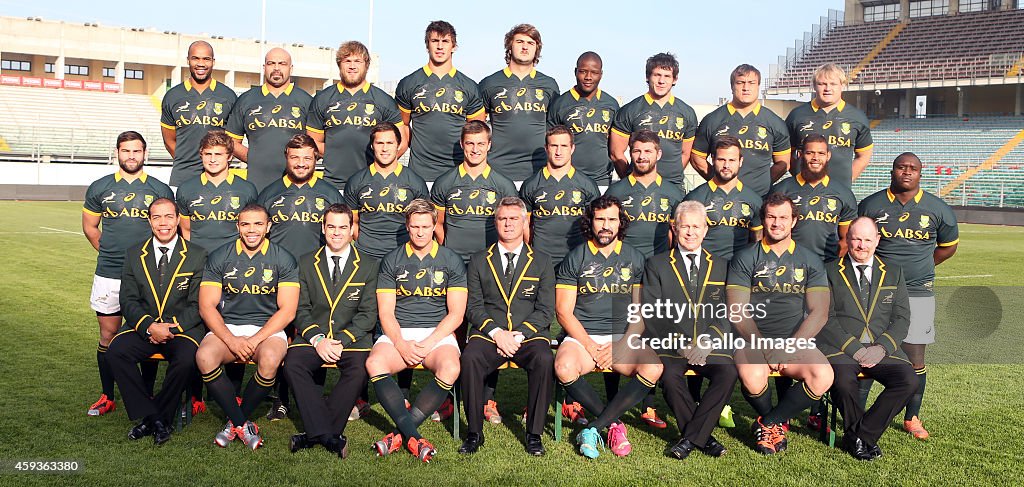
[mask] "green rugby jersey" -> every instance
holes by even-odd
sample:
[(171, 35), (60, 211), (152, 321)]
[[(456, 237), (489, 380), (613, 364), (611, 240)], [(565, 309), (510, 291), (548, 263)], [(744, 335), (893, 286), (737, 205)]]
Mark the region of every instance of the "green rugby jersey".
[(224, 245), (209, 253), (201, 286), (216, 286), (222, 288), (221, 314), (226, 324), (263, 326), (278, 309), (277, 298), (278, 289), (284, 287), (300, 287), (296, 260), (290, 252), (266, 239), (258, 251), (251, 258), (245, 253), (242, 239), (236, 239), (234, 243)]
[(818, 255), (823, 261), (828, 262), (838, 258), (839, 242), (838, 227), (847, 226), (857, 217), (857, 207), (856, 198), (849, 188), (836, 184), (828, 175), (817, 183), (812, 185), (804, 180), (801, 175), (797, 175), (777, 183), (769, 193), (781, 193), (790, 197), (796, 205), (799, 216), (799, 220), (792, 233), (793, 239), (800, 245)]
[(492, 169), (489, 165), (485, 167), (481, 175), (474, 179), (466, 173), (465, 164), (461, 164), (436, 180), (431, 189), (431, 200), (437, 209), (445, 213), (445, 246), (460, 256), (466, 264), (474, 253), (483, 250), (497, 241), (497, 233), (494, 220), (494, 214), (498, 201), (507, 196), (518, 196), (517, 191), (513, 182), (503, 175)]
[[(803, 320), (806, 309), (806, 293), (814, 291), (829, 291), (829, 285), (822, 261), (817, 255), (791, 241), (789, 247), (779, 256), (764, 241), (737, 251), (730, 263), (726, 287), (751, 291), (750, 304), (754, 306), (754, 322), (762, 335), (769, 338), (788, 338), (795, 332)], [(764, 309), (764, 317), (759, 316), (758, 309)]]
[(237, 226), (238, 211), (245, 206), (256, 201), (258, 193), (254, 185), (250, 182), (234, 175), (229, 172), (225, 181), (218, 185), (210, 182), (205, 172), (196, 177), (186, 181), (177, 189), (176, 198), (179, 212), (181, 217), (190, 219), (190, 241), (205, 249), (214, 250), (239, 238), (239, 232)]
[(598, 89), (590, 100), (579, 95), (574, 87), (553, 101), (548, 110), (548, 126), (565, 125), (574, 135), (575, 150), (572, 157), (574, 167), (592, 179), (600, 186), (608, 186), (611, 179), (610, 175), (613, 168), (608, 149), (608, 133), (619, 107), (618, 103), (613, 96)]
[(402, 119), (396, 103), (387, 93), (367, 82), (353, 94), (348, 92), (340, 82), (318, 92), (311, 103), (306, 124), (308, 130), (325, 135), (325, 151), (323, 162), (325, 173), (324, 179), (341, 189), (350, 177), (373, 162), (373, 153), (369, 136), (371, 129), (383, 121), (397, 125), (402, 125)]
[[(814, 99), (793, 109), (786, 118), (786, 123), (790, 136), (790, 141), (793, 147), (798, 149), (807, 135), (815, 133), (825, 136), (832, 154), (829, 163), (829, 174), (834, 182), (848, 188), (852, 187), (852, 165), (856, 153), (871, 149), (873, 145), (869, 122), (865, 114), (854, 106), (849, 106), (842, 100), (829, 112), (821, 110)], [(791, 170), (799, 173), (801, 161), (796, 159)]]
[(267, 85), (252, 88), (240, 96), (233, 108), (225, 129), (229, 136), (237, 140), (248, 139), (247, 173), (246, 179), (256, 187), (258, 192), (284, 174), (286, 163), (284, 154), (285, 146), (292, 136), (306, 133), (305, 122), (312, 97), (305, 91), (290, 83), (280, 96), (271, 94)]
[(601, 195), (599, 189), (594, 181), (574, 167), (570, 167), (569, 172), (560, 179), (553, 177), (546, 166), (522, 184), (519, 192), (520, 198), (524, 201), (531, 216), (532, 247), (550, 256), (552, 263), (556, 267), (570, 250), (584, 243), (586, 239), (582, 234), (579, 221), (584, 215), (588, 204)]
[(690, 106), (673, 95), (669, 95), (668, 100), (663, 106), (659, 106), (649, 94), (644, 94), (623, 106), (616, 114), (611, 129), (613, 133), (628, 138), (632, 133), (642, 129), (650, 129), (661, 137), (660, 145), (662, 156), (658, 164), (658, 173), (672, 183), (683, 184), (682, 142), (694, 139), (698, 125), (696, 114)]
[(729, 102), (713, 111), (702, 119), (691, 152), (701, 157), (707, 158), (717, 138), (724, 135), (731, 135), (739, 139), (742, 146), (743, 163), (738, 176), (748, 187), (762, 197), (767, 194), (772, 184), (770, 169), (773, 164), (773, 156), (785, 156), (788, 161), (791, 150), (788, 130), (783, 120), (772, 111), (758, 103), (747, 116), (743, 116)]
[(397, 86), (395, 99), (400, 110), (411, 115), (410, 167), (426, 181), (432, 182), (464, 160), (464, 155), (460, 145), (461, 130), (468, 119), (484, 113), (484, 105), (480, 97), (477, 84), (467, 76), (453, 68), (447, 73), (433, 73), (427, 65), (402, 79)]
[(447, 292), (456, 290), (467, 292), (467, 279), (465, 267), (460, 257), (451, 250), (441, 246), (436, 242), (432, 242), (431, 250), (423, 259), (419, 258), (408, 243), (391, 251), (382, 259), (377, 284), (376, 293), (391, 293), (396, 295), (395, 317), (402, 328), (434, 328), (447, 314)]
[(92, 183), (86, 191), (83, 212), (95, 216), (101, 216), (101, 234), (95, 275), (112, 279), (120, 279), (126, 250), (130, 247), (151, 236), (148, 207), (157, 198), (163, 197), (173, 199), (174, 195), (169, 187), (161, 181), (142, 172), (135, 181), (130, 182), (122, 178), (120, 172), (102, 177)]
[(199, 175), (202, 171), (202, 164), (199, 152), (199, 145), (203, 136), (211, 129), (224, 128), (238, 96), (231, 88), (215, 80), (201, 93), (192, 87), (191, 80), (186, 78), (183, 82), (167, 91), (162, 100), (160, 124), (163, 128), (174, 130), (176, 134), (175, 155), (169, 184), (176, 187), (191, 178)]
[(492, 129), (493, 144), (488, 159), (490, 164), (504, 175), (515, 181), (524, 181), (546, 164), (545, 139), (547, 115), (550, 105), (559, 93), (557, 82), (552, 78), (534, 69), (521, 80), (507, 67), (479, 81), (479, 89)]
[(628, 307), (632, 302), (633, 289), (641, 286), (645, 259), (639, 251), (620, 241), (616, 242), (612, 253), (606, 258), (591, 240), (570, 251), (559, 266), (556, 275), (556, 289), (573, 289), (576, 293), (576, 301), (573, 313), (589, 335), (608, 335), (623, 334), (627, 326)]
[(711, 180), (689, 192), (683, 200), (699, 201), (705, 205), (709, 228), (702, 245), (712, 255), (727, 261), (733, 257), (734, 253), (747, 246), (750, 239), (750, 231), (761, 230), (760, 211), (763, 202), (762, 198), (739, 181), (733, 189), (727, 192)]
[(259, 194), (257, 202), (269, 211), (272, 223), (268, 238), (274, 243), (281, 246), (293, 255), (304, 255), (315, 250), (323, 245), (322, 226), (322, 213), (331, 204), (343, 202), (340, 193), (334, 186), (314, 175), (306, 184), (296, 185), (286, 176), (272, 183)]
[(631, 175), (611, 185), (605, 195), (614, 196), (622, 202), (623, 208), (630, 220), (624, 241), (647, 257), (669, 250), (669, 237), (674, 209), (686, 197), (678, 185), (664, 183), (661, 176), (657, 176), (654, 183), (646, 187)]
[(903, 268), (909, 295), (913, 297), (933, 296), (935, 273), (933, 254), (936, 246), (946, 247), (957, 244), (959, 240), (958, 222), (951, 207), (935, 195), (921, 190), (904, 206), (887, 188), (863, 199), (859, 205), (858, 214), (873, 218), (882, 236), (876, 251), (883, 258)]
[(348, 179), (344, 192), (344, 202), (358, 214), (359, 222), (359, 233), (355, 245), (361, 251), (378, 260), (392, 250), (405, 244), (409, 238), (405, 226), (405, 210), (408, 203), (416, 198), (429, 199), (429, 193), (425, 181), (414, 172), (395, 162), (395, 169), (390, 175), (383, 175), (377, 171), (377, 166), (373, 165), (358, 172)]

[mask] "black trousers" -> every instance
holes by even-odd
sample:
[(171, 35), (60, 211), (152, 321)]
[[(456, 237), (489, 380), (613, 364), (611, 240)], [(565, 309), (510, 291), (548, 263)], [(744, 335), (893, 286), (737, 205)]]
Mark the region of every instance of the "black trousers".
[[(707, 357), (707, 364), (702, 366), (690, 365), (685, 358), (661, 357), (664, 369), (661, 379), (665, 399), (675, 415), (682, 437), (699, 446), (705, 446), (714, 428), (725, 405), (729, 400), (738, 378), (738, 374), (735, 363), (731, 357), (712, 355)], [(699, 406), (690, 393), (685, 373), (690, 369), (694, 370), (702, 377), (708, 379), (709, 385), (702, 395)]]
[[(107, 360), (121, 393), (129, 418), (135, 420), (151, 417), (162, 420), (168, 426), (175, 415), (185, 387), (196, 372), (195, 356), (198, 346), (189, 338), (176, 336), (164, 344), (155, 345), (144, 339), (135, 332), (120, 334), (111, 342), (107, 355)], [(155, 353), (163, 354), (169, 364), (161, 389), (155, 398), (150, 397), (138, 364)]]
[(311, 346), (290, 347), (284, 362), (284, 372), (291, 387), (305, 427), (305, 432), (309, 438), (342, 435), (347, 424), (349, 415), (368, 378), (365, 366), (369, 351), (344, 351), (336, 365), (341, 376), (327, 397), (323, 398), (323, 386), (316, 383), (315, 378), (325, 363)]
[[(554, 376), (554, 359), (548, 340), (533, 340), (524, 342), (511, 361), (527, 372), (528, 382), (527, 410), (528, 422), (526, 429), (529, 434), (542, 434), (544, 427), (547, 409), (553, 392)], [(462, 353), (461, 360), (461, 381), (468, 432), (481, 433), (483, 425), (484, 387), (485, 378), (508, 360), (499, 355), (495, 343), (484, 339), (474, 338), (469, 341)]]
[[(863, 368), (850, 356), (844, 354), (828, 358), (834, 371), (835, 379), (830, 390), (832, 398), (842, 413), (845, 434), (852, 434), (873, 445), (877, 443), (890, 421), (903, 409), (918, 386), (918, 379), (911, 364), (905, 361), (890, 357), (886, 357), (878, 364), (871, 368)], [(884, 389), (872, 406), (865, 412), (860, 405), (857, 373), (862, 373), (882, 384)]]

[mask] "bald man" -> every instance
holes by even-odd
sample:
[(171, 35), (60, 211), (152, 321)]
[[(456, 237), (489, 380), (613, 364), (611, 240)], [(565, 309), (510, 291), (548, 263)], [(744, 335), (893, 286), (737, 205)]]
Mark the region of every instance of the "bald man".
[(207, 41), (195, 41), (188, 48), (187, 62), (189, 67), (189, 76), (180, 84), (167, 91), (162, 101), (161, 128), (164, 145), (174, 160), (169, 184), (174, 190), (185, 181), (199, 175), (202, 171), (202, 163), (199, 153), (199, 145), (202, 138), (210, 130), (224, 127), (237, 98), (235, 92), (229, 87), (216, 81), (213, 77), (215, 60), (213, 47)]
[[(857, 460), (872, 460), (882, 455), (877, 443), (889, 423), (908, 402), (919, 385), (914, 369), (900, 345), (906, 339), (911, 317), (907, 287), (902, 268), (874, 253), (881, 238), (873, 218), (862, 216), (852, 222), (845, 236), (848, 255), (825, 265), (831, 289), (832, 309), (829, 320), (816, 337), (818, 345), (831, 364), (835, 377), (831, 393), (842, 414), (844, 422), (843, 448)], [(886, 387), (867, 412), (859, 399), (858, 372), (882, 383)]]
[[(292, 136), (305, 132), (305, 120), (312, 96), (294, 84), (291, 78), (292, 62), (291, 56), (285, 49), (273, 48), (266, 54), (263, 69), (264, 85), (253, 87), (241, 96), (231, 112), (226, 128), (227, 134), (234, 139), (233, 152), (238, 159), (247, 162), (247, 179), (260, 191), (272, 182), (282, 178), (285, 168), (284, 148)], [(245, 138), (248, 145), (242, 143)]]

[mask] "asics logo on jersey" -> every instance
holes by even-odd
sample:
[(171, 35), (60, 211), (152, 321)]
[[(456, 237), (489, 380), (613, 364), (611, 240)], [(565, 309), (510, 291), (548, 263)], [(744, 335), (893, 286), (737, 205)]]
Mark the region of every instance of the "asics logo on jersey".
[(112, 191), (109, 195), (105, 196), (102, 200), (101, 203), (112, 203), (116, 196), (116, 193)]
[(329, 106), (325, 113), (328, 113), (336, 112), (340, 111), (341, 103), (340, 101), (337, 102)]
[(248, 116), (254, 116), (260, 114), (262, 110), (262, 106), (258, 106), (258, 107), (249, 111)]
[(810, 119), (805, 125), (801, 126), (799, 130), (802, 131), (808, 131), (813, 129), (814, 121)]
[(724, 126), (715, 133), (715, 137), (716, 137), (728, 134), (729, 128), (727, 124), (726, 126)]
[(190, 101), (186, 101), (184, 104), (176, 108), (176, 112), (183, 112), (187, 111), (190, 105)]
[(427, 88), (423, 87), (420, 91), (416, 92), (413, 96), (413, 99), (417, 99), (424, 98), (427, 92)]
[(507, 98), (507, 90), (506, 88), (502, 88), (499, 92), (495, 94), (494, 99), (503, 99)]

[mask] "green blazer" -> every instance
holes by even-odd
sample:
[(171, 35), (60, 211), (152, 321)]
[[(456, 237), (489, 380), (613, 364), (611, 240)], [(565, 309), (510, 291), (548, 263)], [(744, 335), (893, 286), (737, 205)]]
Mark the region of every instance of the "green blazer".
[(154, 253), (151, 237), (127, 250), (120, 283), (120, 305), (124, 322), (118, 334), (136, 332), (148, 341), (147, 328), (154, 322), (176, 323), (177, 327), (171, 329), (175, 336), (193, 341), (197, 346), (207, 332), (199, 314), (198, 305), (199, 288), (208, 252), (180, 237), (169, 253), (168, 271), (161, 282), (157, 268), (157, 257)]
[(910, 321), (910, 305), (904, 275), (901, 267), (887, 262), (875, 254), (872, 272), (871, 288), (872, 292), (868, 303), (862, 303), (859, 296), (858, 276), (847, 256), (825, 265), (831, 288), (831, 303), (829, 320), (817, 336), (817, 346), (827, 357), (844, 353), (852, 357), (859, 350), (865, 346), (860, 340), (865, 331), (872, 344), (877, 344), (885, 348), (887, 355), (904, 360), (908, 360), (900, 346), (907, 334)]
[(549, 340), (549, 331), (555, 308), (555, 277), (553, 267), (549, 257), (524, 242), (522, 253), (516, 260), (511, 289), (503, 278), (505, 266), (496, 243), (472, 256), (467, 268), (469, 295), (467, 309), (467, 318), (470, 328), (468, 335), (470, 339), (481, 339), (492, 341), (488, 333), (497, 328), (524, 333), (524, 341), (535, 340)]
[[(701, 335), (706, 335), (713, 339), (725, 338), (732, 328), (726, 315), (723, 319), (723, 312), (726, 308), (726, 282), (729, 262), (714, 256), (702, 247), (696, 286), (690, 286), (687, 281), (687, 263), (676, 245), (671, 250), (650, 257), (645, 264), (645, 272), (641, 296), (643, 304), (653, 304), (658, 300), (684, 306), (690, 311), (683, 317), (645, 319), (645, 333), (650, 336), (665, 337), (670, 333), (679, 333), (692, 340)], [(731, 356), (731, 350), (721, 350), (711, 354)], [(662, 351), (658, 355), (677, 356), (681, 354)]]
[(353, 245), (341, 273), (337, 287), (332, 283), (328, 259), (323, 247), (302, 257), (299, 262), (300, 296), (296, 319), (297, 333), (291, 347), (310, 346), (310, 339), (319, 334), (341, 341), (346, 350), (368, 351), (372, 346), (372, 334), (377, 322), (376, 286), (379, 262), (356, 249)]

